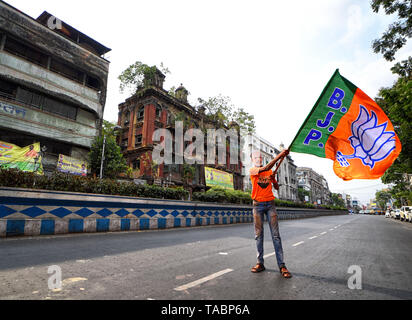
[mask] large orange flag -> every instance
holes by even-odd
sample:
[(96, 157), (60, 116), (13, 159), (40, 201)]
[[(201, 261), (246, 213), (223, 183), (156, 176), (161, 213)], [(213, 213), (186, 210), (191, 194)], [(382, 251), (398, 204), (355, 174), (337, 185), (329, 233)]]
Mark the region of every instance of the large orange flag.
[(401, 143), (390, 120), (379, 106), (361, 90), (339, 74), (337, 69), (324, 89), (321, 95), (296, 136), (289, 149), (295, 152), (308, 153), (334, 160), (333, 168), (336, 175), (344, 180), (359, 179), (376, 179), (382, 176), (395, 160), (401, 151)]

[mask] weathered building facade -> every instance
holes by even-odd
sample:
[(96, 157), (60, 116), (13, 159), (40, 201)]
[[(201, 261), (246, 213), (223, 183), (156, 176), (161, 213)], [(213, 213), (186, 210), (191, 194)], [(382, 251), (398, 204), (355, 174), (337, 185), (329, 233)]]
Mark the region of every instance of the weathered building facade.
[(310, 197), (309, 201), (312, 203), (323, 204), (329, 205), (331, 201), (331, 193), (328, 186), (327, 180), (321, 175), (316, 172), (311, 168), (303, 167), (298, 167), (296, 170), (297, 178), (298, 182), (298, 186), (309, 192)]
[(23, 147), (35, 142), (40, 142), (43, 152), (43, 166), (45, 171), (54, 171), (59, 153), (86, 161), (94, 137), (99, 134), (101, 128), (105, 103), (109, 63), (103, 56), (109, 49), (46, 12), (34, 19), (0, 0), (0, 140), (12, 143)]
[[(208, 120), (202, 107), (197, 110), (189, 104), (187, 98), (188, 92), (182, 85), (171, 94), (163, 88), (165, 77), (158, 69), (151, 84), (147, 87), (139, 89), (135, 94), (119, 105), (118, 125), (122, 127), (122, 134), (118, 139), (118, 143), (121, 147), (128, 164), (132, 171), (132, 177), (150, 183), (166, 185), (181, 185), (189, 186), (193, 191), (206, 190), (205, 166), (221, 170), (233, 175), (233, 181), (234, 189), (243, 189), (243, 184), (241, 168), (242, 168), (240, 152), (236, 152), (237, 164), (231, 164), (229, 144), (226, 145), (226, 156), (225, 163), (219, 163), (217, 151), (214, 163), (208, 163), (206, 158), (207, 142), (207, 129), (217, 129), (216, 124)], [(193, 141), (183, 141), (183, 136), (189, 129), (201, 129), (204, 134), (204, 154), (200, 155), (203, 159), (203, 163), (188, 164), (183, 162), (176, 161), (177, 157), (182, 158), (184, 153)], [(170, 133), (173, 146), (173, 163), (164, 163), (157, 165), (152, 156), (154, 148), (161, 141), (153, 141), (153, 133), (158, 129), (165, 129)], [(181, 121), (183, 132), (178, 131), (176, 123)], [(177, 149), (177, 141), (180, 137), (182, 141), (181, 147)], [(226, 130), (230, 128), (222, 128)]]

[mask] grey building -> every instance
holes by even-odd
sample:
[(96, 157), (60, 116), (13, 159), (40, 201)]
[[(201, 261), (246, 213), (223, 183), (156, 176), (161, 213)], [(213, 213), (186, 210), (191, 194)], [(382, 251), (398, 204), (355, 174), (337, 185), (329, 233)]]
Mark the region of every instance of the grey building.
[(39, 141), (44, 151), (43, 165), (45, 172), (55, 170), (58, 155), (62, 154), (86, 161), (94, 137), (100, 133), (105, 105), (109, 62), (103, 56), (111, 50), (45, 11), (36, 20), (4, 2), (0, 0), (0, 140), (23, 147)]
[(309, 191), (309, 202), (313, 203), (322, 204), (330, 204), (331, 199), (330, 196), (331, 194), (328, 185), (327, 180), (321, 175), (316, 172), (311, 168), (303, 167), (297, 167), (296, 171), (298, 186), (303, 188), (304, 190)]

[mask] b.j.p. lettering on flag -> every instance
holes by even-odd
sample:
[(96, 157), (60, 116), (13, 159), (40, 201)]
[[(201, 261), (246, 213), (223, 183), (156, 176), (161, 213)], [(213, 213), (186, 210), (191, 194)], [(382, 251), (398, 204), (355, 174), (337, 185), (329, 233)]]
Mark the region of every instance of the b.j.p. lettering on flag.
[(295, 152), (306, 153), (334, 160), (333, 168), (336, 175), (345, 180), (358, 179), (376, 179), (382, 176), (395, 160), (401, 151), (401, 143), (390, 120), (378, 105), (360, 89), (339, 74), (339, 70), (336, 70), (300, 129), (289, 149)]

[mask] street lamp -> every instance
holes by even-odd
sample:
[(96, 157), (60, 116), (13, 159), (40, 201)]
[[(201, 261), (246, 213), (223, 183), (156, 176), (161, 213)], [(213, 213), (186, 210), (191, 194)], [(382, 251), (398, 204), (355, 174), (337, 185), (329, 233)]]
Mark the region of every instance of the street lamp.
[[(102, 152), (101, 160), (100, 173), (100, 179), (104, 178), (103, 177), (103, 168), (105, 157), (104, 153), (105, 151), (106, 138), (106, 134), (104, 134), (104, 138)], [(118, 125), (115, 125), (113, 129), (115, 133), (123, 128)]]

